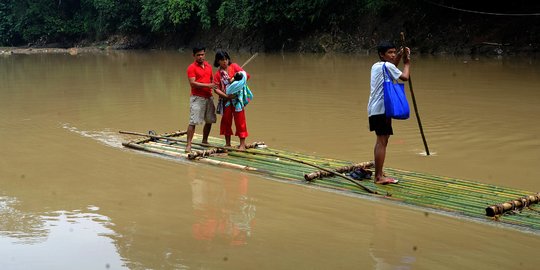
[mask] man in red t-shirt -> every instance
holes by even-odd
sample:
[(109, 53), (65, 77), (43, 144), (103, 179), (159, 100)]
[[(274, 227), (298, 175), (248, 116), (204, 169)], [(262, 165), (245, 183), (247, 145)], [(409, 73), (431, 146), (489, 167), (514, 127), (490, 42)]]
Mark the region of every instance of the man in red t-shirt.
[(212, 72), (212, 67), (209, 63), (205, 61), (205, 47), (194, 47), (193, 52), (194, 62), (188, 66), (187, 71), (188, 79), (191, 87), (190, 106), (190, 118), (187, 133), (187, 143), (185, 152), (190, 152), (196, 125), (204, 123), (202, 143), (208, 144), (208, 138), (211, 128), (212, 123), (216, 123), (216, 119), (215, 108), (213, 100), (212, 91), (217, 86), (213, 83)]

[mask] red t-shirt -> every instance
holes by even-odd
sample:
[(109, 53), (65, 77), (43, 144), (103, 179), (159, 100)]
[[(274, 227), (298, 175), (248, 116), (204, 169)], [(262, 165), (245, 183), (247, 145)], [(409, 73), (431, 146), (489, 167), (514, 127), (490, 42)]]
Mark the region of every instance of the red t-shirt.
[[(204, 61), (203, 66), (199, 65), (195, 60), (193, 63), (188, 66), (187, 71), (188, 81), (190, 77), (191, 78), (195, 78), (195, 82), (204, 83), (212, 83), (212, 68), (208, 62)], [(208, 98), (212, 96), (212, 89), (208, 87), (197, 87), (191, 86), (191, 95), (196, 96), (205, 97), (203, 98)]]
[[(228, 68), (227, 71), (230, 78), (233, 78), (236, 73), (240, 71), (244, 71), (239, 65), (235, 63), (231, 63)], [(225, 91), (225, 89), (222, 89), (221, 84), (221, 76), (219, 68), (218, 67), (218, 71), (215, 73), (214, 78), (214, 83), (217, 84), (220, 90)], [(246, 73), (247, 75), (247, 79), (251, 78), (250, 77), (250, 75)]]

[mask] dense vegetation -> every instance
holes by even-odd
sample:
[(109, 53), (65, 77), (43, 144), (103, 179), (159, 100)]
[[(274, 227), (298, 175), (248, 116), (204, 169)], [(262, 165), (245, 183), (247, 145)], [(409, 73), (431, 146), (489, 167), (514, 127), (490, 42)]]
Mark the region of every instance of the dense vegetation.
[[(0, 5), (0, 46), (18, 46), (30, 44), (37, 46), (50, 46), (54, 44), (64, 46), (87, 45), (117, 37), (127, 38), (131, 47), (183, 46), (193, 43), (195, 39), (229, 46), (234, 43), (266, 50), (284, 49), (322, 51), (332, 50), (353, 52), (355, 47), (369, 48), (377, 38), (395, 37), (400, 30), (414, 33), (410, 38), (421, 47), (436, 47), (453, 39), (456, 44), (446, 46), (459, 46), (473, 43), (475, 39), (516, 44), (516, 25), (521, 25), (519, 44), (534, 44), (533, 48), (538, 49), (538, 16), (509, 17), (465, 13), (443, 7), (457, 4), (468, 9), (507, 13), (526, 12), (540, 12), (540, 5), (518, 0), (513, 1), (512, 10), (503, 4), (491, 4), (487, 6), (473, 1), (411, 0), (403, 7), (403, 1), (391, 0), (151, 0), (1, 0)], [(483, 27), (490, 28), (490, 36), (482, 36)], [(442, 33), (451, 36), (446, 39), (433, 38)], [(493, 27), (502, 29), (494, 32)]]

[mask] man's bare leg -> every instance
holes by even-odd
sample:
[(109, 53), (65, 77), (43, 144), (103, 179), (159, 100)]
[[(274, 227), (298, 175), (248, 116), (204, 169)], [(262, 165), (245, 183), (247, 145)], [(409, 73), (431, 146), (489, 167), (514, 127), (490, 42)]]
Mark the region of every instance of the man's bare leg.
[(386, 150), (388, 142), (390, 135), (377, 135), (377, 140), (374, 148), (375, 170), (375, 183), (379, 184), (383, 184), (394, 183), (395, 179), (385, 177), (384, 175), (383, 168), (386, 154)]
[(203, 132), (203, 136), (202, 143), (204, 144), (208, 144), (208, 139), (211, 129), (212, 124), (211, 123), (207, 123), (204, 125)]
[(242, 150), (246, 150), (245, 139), (246, 138), (239, 138), (240, 142), (239, 149)]
[(185, 150), (186, 153), (192, 152), (191, 151), (192, 140), (195, 132), (195, 125), (188, 125), (187, 132), (187, 142)]
[(225, 146), (230, 147), (231, 145), (231, 135), (225, 135), (225, 142), (226, 142)]

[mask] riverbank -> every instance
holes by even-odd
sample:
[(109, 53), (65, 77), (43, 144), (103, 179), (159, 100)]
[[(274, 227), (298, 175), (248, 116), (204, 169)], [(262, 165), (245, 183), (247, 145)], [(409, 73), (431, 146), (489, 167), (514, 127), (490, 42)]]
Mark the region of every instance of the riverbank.
[(111, 49), (104, 47), (92, 46), (90, 47), (85, 47), (59, 48), (49, 47), (39, 48), (25, 47), (27, 48), (19, 47), (0, 47), (0, 55), (4, 55), (23, 54), (27, 55), (32, 54), (65, 54), (76, 55), (80, 53), (93, 53), (102, 52)]
[[(63, 1), (49, 11), (45, 2), (36, 5), (34, 9), (30, 9), (23, 3), (13, 3), (0, 8), (0, 13), (7, 15), (4, 21), (0, 20), (0, 45), (15, 46), (23, 51), (7, 50), (2, 54), (25, 53), (78, 53), (94, 47), (100, 50), (130, 50), (134, 49), (173, 50), (189, 48), (197, 44), (204, 44), (210, 51), (220, 48), (232, 51), (264, 52), (321, 53), (339, 53), (362, 54), (374, 52), (377, 44), (383, 40), (390, 40), (401, 46), (400, 33), (405, 33), (405, 43), (415, 53), (425, 54), (478, 55), (520, 55), (539, 54), (540, 47), (540, 3), (516, 3), (510, 6), (503, 2), (486, 4), (473, 2), (448, 4), (424, 0), (406, 2), (380, 0), (376, 1), (318, 1), (318, 5), (301, 1), (297, 3), (245, 2), (243, 7), (237, 6), (234, 14), (224, 16), (230, 5), (227, 1), (220, 4), (201, 3), (201, 12), (191, 11), (180, 15), (182, 8), (169, 6), (165, 3), (153, 4), (145, 1), (131, 5), (110, 4), (116, 10), (108, 15), (101, 13), (101, 6), (85, 5)], [(19, 11), (25, 11), (23, 17)]]

